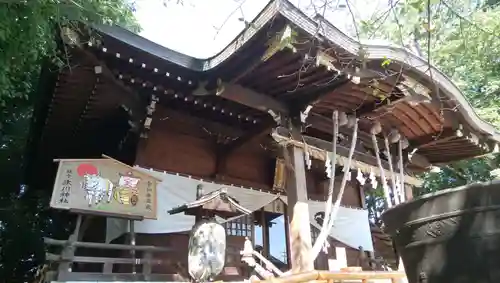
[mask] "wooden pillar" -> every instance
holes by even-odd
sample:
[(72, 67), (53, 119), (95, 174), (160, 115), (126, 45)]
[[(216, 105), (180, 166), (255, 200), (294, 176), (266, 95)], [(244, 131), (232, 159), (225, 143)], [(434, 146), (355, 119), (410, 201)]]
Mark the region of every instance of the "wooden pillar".
[(291, 250), (291, 255), (292, 273), (299, 273), (314, 270), (314, 262), (311, 256), (312, 245), (308, 203), (305, 169), (304, 153), (302, 149), (294, 146), (285, 148), (285, 156), (289, 156), (289, 163), (287, 167), (287, 183), (286, 188), (288, 200), (288, 204), (287, 208), (289, 217), (291, 216), (290, 223), (290, 235), (289, 235)]
[(266, 242), (264, 242), (264, 247), (265, 255), (268, 259), (269, 258), (271, 254), (270, 251), (270, 231), (269, 227), (271, 223), (266, 221), (265, 224), (265, 226), (263, 232), (263, 239), (266, 239)]
[(77, 242), (80, 234), (80, 230), (82, 223), (83, 215), (78, 212), (75, 228), (73, 232), (69, 237), (66, 245), (63, 249), (61, 253), (61, 258), (65, 260), (65, 261), (59, 264), (58, 269), (58, 280), (61, 280), (62, 277), (68, 273), (72, 272), (72, 268), (73, 258), (75, 254), (75, 250), (74, 243)]
[(412, 199), (413, 197), (413, 189), (411, 185), (405, 184), (404, 188), (405, 192), (405, 199), (406, 197), (405, 201), (408, 201)]
[(269, 244), (269, 231), (265, 217), (265, 211), (263, 207), (261, 210), (261, 217), (260, 222), (262, 230), (262, 236), (263, 250), (262, 252), (263, 256), (267, 258), (269, 254), (269, 248), (268, 250)]
[[(135, 246), (136, 244), (136, 237), (134, 221), (135, 220), (131, 219), (129, 221), (129, 230), (130, 228), (129, 237), (129, 243), (131, 246)], [(130, 251), (131, 256), (135, 261), (136, 259), (136, 253), (135, 249), (131, 250)], [(132, 264), (132, 273), (135, 274), (136, 274), (136, 264)]]
[(252, 246), (255, 250), (255, 244), (256, 240), (255, 235), (255, 221), (256, 221), (255, 217), (255, 213), (254, 213), (250, 215), (249, 214), (251, 226), (251, 238)]
[(284, 217), (284, 221), (285, 239), (286, 247), (287, 265), (290, 270), (292, 264), (291, 263), (291, 258), (290, 239), (290, 229), (288, 211), (288, 206), (287, 204), (283, 215)]

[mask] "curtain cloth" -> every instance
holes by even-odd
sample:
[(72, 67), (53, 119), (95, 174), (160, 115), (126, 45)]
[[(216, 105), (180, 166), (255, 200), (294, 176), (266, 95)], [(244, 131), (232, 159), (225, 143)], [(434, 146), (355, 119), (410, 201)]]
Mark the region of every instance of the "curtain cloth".
[[(180, 213), (173, 215), (167, 214), (168, 210), (196, 200), (197, 185), (201, 184), (205, 194), (225, 187), (228, 194), (238, 201), (240, 205), (253, 212), (279, 199), (287, 204), (287, 197), (278, 195), (239, 187), (213, 183), (174, 174), (164, 173), (137, 167), (136, 168), (162, 180), (157, 186), (157, 220), (148, 219), (134, 222), (135, 233), (154, 234), (161, 234), (185, 232), (190, 231), (195, 223), (195, 217)], [(330, 236), (351, 247), (357, 249), (361, 246), (365, 251), (373, 251), (373, 247), (367, 210), (340, 207), (334, 226), (330, 232)], [(113, 218), (107, 218), (106, 241), (109, 242), (130, 231), (127, 220)], [(324, 202), (309, 201), (310, 219), (312, 225), (320, 229), (321, 225), (317, 221), (321, 216), (322, 211), (324, 215)]]

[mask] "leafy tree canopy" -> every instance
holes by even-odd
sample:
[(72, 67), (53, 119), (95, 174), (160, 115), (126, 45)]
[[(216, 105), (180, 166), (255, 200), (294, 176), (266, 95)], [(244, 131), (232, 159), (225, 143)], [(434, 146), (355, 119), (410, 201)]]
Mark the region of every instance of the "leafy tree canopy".
[(35, 266), (44, 259), (44, 246), (41, 240), (43, 235), (67, 234), (69, 226), (67, 221), (59, 220), (57, 215), (48, 216), (51, 212), (47, 209), (48, 197), (41, 192), (28, 191), (23, 197), (19, 193), (22, 188), (23, 158), (33, 106), (36, 96), (35, 90), (40, 72), (42, 58), (50, 58), (60, 66), (64, 66), (64, 54), (56, 54), (55, 36), (58, 28), (65, 25), (73, 25), (78, 22), (121, 25), (136, 32), (139, 27), (133, 16), (131, 2), (124, 0), (0, 0), (0, 178), (2, 182), (0, 193), (0, 282), (26, 282), (30, 280)]
[[(390, 1), (390, 9), (375, 14), (370, 20), (361, 22), (360, 26), (364, 37), (375, 38), (382, 38), (406, 47), (427, 58), (430, 63), (438, 67), (453, 80), (464, 93), (481, 118), (500, 128), (500, 101), (498, 97), (500, 93), (500, 43), (498, 30), (500, 26), (500, 8), (497, 1), (447, 0), (408, 0), (406, 1)], [(488, 156), (486, 157), (457, 162), (443, 167), (438, 171), (423, 174), (424, 185), (416, 192), (419, 194), (462, 185), (474, 182), (492, 180), (491, 171), (500, 165), (498, 156)]]

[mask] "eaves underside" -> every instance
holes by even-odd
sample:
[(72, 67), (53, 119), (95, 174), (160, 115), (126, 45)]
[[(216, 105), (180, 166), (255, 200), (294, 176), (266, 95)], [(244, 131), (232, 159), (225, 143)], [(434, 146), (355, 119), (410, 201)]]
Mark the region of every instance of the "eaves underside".
[[(403, 48), (384, 45), (361, 44), (343, 33), (331, 24), (321, 19), (314, 21), (289, 2), (285, 0), (274, 0), (269, 3), (253, 21), (251, 25), (247, 28), (225, 48), (215, 56), (205, 59), (199, 59), (171, 50), (123, 29), (109, 26), (101, 26), (95, 27), (100, 31), (125, 43), (161, 59), (168, 61), (187, 69), (202, 73), (209, 72), (231, 57), (261, 29), (275, 17), (279, 15), (311, 35), (323, 38), (342, 49), (355, 56), (363, 52), (366, 59), (375, 61), (389, 59), (393, 62), (400, 64), (411, 70), (412, 75), (419, 81), (427, 85), (437, 85), (442, 92), (449, 100), (454, 101), (458, 110), (470, 127), (496, 142), (500, 142), (500, 133), (491, 125), (480, 119), (457, 86), (444, 74), (434, 67), (428, 65), (427, 60), (416, 55)], [(317, 33), (319, 23), (321, 27)]]

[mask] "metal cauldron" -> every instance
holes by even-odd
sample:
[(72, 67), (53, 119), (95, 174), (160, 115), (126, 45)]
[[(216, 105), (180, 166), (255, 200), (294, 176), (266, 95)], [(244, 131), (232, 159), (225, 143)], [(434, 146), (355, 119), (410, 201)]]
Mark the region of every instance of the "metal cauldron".
[(403, 260), (409, 283), (500, 283), (500, 180), (487, 183), (478, 183), (425, 195), (387, 210), (382, 216), (387, 232), (392, 235), (397, 249)]

